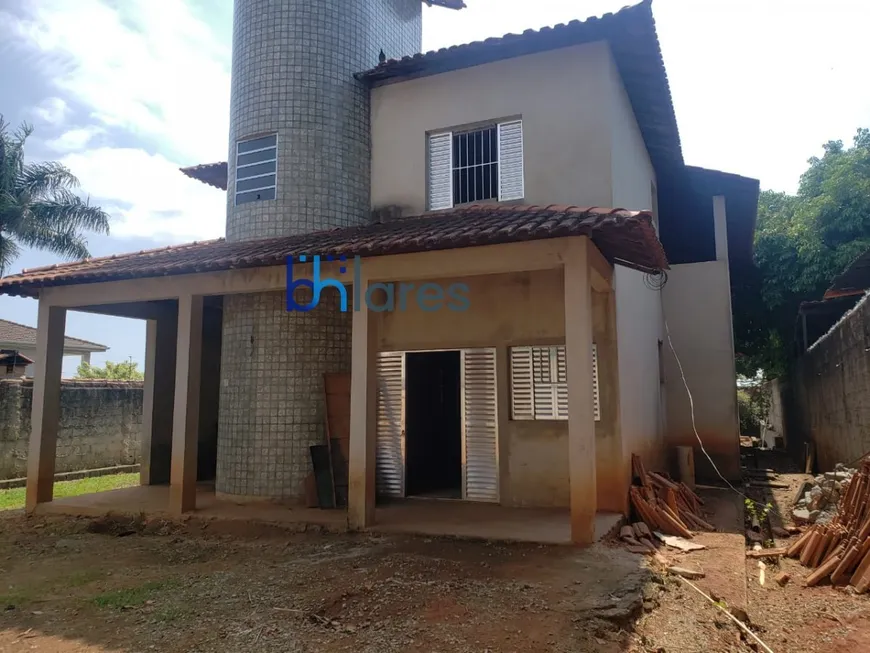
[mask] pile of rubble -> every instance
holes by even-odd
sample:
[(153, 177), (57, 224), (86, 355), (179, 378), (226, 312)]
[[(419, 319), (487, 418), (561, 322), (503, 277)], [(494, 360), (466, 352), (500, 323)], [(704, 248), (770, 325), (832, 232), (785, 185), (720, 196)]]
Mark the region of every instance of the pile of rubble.
[(815, 569), (805, 582), (810, 587), (829, 577), (832, 584), (851, 584), (859, 594), (870, 589), (870, 460), (862, 464), (860, 471), (840, 469), (837, 473), (852, 471), (849, 481), (825, 478), (840, 483), (840, 500), (834, 507), (834, 515), (823, 524), (820, 519), (786, 550), (785, 554), (791, 557), (799, 557), (802, 564)]
[(821, 474), (803, 484), (796, 494), (792, 515), (797, 523), (816, 523), (825, 524), (831, 521), (837, 513), (837, 507), (844, 491), (858, 470), (848, 468), (842, 464), (837, 464), (834, 471)]

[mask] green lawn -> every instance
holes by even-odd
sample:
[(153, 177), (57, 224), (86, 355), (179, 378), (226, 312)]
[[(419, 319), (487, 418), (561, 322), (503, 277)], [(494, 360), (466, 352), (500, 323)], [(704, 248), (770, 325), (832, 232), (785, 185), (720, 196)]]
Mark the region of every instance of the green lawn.
[[(56, 482), (54, 486), (54, 498), (60, 498), (80, 495), (134, 486), (139, 484), (139, 473), (129, 473), (87, 478), (77, 480)], [(15, 488), (6, 490), (0, 490), (0, 510), (24, 508), (25, 502), (25, 488)]]

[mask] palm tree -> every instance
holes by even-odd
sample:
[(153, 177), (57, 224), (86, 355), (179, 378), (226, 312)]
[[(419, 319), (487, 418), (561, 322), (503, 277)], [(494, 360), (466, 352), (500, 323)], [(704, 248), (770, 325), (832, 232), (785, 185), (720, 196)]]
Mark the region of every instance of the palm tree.
[(60, 162), (24, 163), (24, 145), (33, 128), (25, 122), (14, 133), (9, 133), (9, 125), (0, 115), (0, 277), (21, 252), (21, 246), (47, 250), (68, 259), (80, 259), (90, 257), (83, 231), (109, 234), (108, 215), (98, 207), (92, 206), (72, 191), (80, 185), (77, 178)]

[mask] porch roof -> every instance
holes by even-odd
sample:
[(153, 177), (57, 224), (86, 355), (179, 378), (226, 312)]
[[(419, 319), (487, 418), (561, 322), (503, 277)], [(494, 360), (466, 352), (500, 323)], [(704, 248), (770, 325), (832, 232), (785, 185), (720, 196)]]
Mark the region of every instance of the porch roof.
[(30, 269), (0, 279), (0, 294), (36, 297), (40, 288), (47, 287), (280, 265), (290, 256), (308, 255), (362, 257), (412, 253), (576, 236), (588, 236), (608, 261), (643, 271), (667, 269), (667, 259), (654, 229), (650, 212), (603, 208), (556, 205), (536, 206), (481, 204), (364, 226), (334, 229), (283, 237), (235, 242), (222, 239), (186, 244)]

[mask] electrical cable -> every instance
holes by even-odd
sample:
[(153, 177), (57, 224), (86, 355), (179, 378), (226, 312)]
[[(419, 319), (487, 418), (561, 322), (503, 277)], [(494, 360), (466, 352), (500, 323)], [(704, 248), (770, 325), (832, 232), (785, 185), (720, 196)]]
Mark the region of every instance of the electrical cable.
[[(664, 309), (664, 303), (662, 303), (662, 313), (666, 336), (669, 347), (677, 363), (681, 378), (689, 400), (692, 429), (702, 452), (719, 477), (728, 487), (745, 500), (750, 502), (754, 505), (761, 506), (784, 520), (784, 516), (771, 505), (767, 509), (767, 504), (763, 504), (751, 498), (736, 488), (721, 472), (705, 448), (704, 443), (697, 429), (695, 412), (694, 399), (688, 384), (682, 364), (673, 343)], [(667, 274), (662, 270), (659, 274), (647, 274), (644, 278), (645, 284), (652, 289), (661, 291), (667, 283)]]

